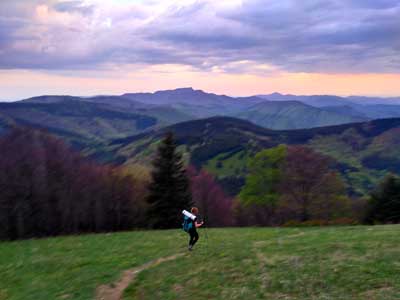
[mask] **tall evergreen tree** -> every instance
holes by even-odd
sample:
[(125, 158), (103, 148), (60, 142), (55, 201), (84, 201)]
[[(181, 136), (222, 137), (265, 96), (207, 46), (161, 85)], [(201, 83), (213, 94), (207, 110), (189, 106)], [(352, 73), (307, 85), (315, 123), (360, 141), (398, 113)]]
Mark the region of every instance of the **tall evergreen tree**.
[(370, 198), (369, 205), (366, 218), (366, 222), (371, 223), (400, 223), (400, 177), (393, 175), (388, 175), (382, 182), (375, 192), (372, 193)]
[(190, 207), (192, 203), (192, 198), (188, 178), (182, 160), (182, 155), (176, 151), (176, 146), (173, 134), (168, 132), (158, 148), (157, 155), (153, 162), (152, 181), (149, 187), (149, 195), (146, 202), (149, 204), (148, 215), (149, 225), (154, 228), (175, 228), (180, 226), (182, 222), (181, 211)]

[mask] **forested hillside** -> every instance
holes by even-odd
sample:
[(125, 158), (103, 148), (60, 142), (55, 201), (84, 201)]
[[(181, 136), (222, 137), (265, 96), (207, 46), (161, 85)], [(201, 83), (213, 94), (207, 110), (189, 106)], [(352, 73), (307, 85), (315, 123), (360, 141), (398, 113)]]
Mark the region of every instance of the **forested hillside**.
[(309, 128), (358, 122), (374, 119), (400, 117), (400, 106), (393, 100), (385, 103), (383, 99), (367, 99), (365, 103), (358, 99), (333, 96), (303, 96), (272, 94), (263, 96), (235, 97), (215, 94), (189, 88), (160, 91), (153, 93), (129, 93), (121, 95), (97, 96), (92, 97), (62, 96), (40, 96), (22, 100), (17, 102), (0, 104), (0, 125), (3, 129), (6, 125), (23, 124), (47, 129), (54, 133), (61, 134), (78, 144), (83, 142), (81, 137), (98, 143), (108, 139), (120, 138), (143, 132), (186, 121), (218, 116), (236, 117), (250, 121), (257, 125), (266, 128), (279, 130)]
[[(185, 122), (150, 133), (113, 141), (98, 154), (98, 158), (117, 158), (127, 164), (146, 164), (151, 158), (157, 143), (166, 132), (171, 131), (175, 133), (177, 141), (181, 148), (186, 154), (187, 161), (198, 167), (204, 167), (215, 175), (228, 186), (232, 185), (237, 187), (237, 183), (243, 183), (243, 177), (246, 172), (248, 158), (263, 149), (274, 147), (280, 144), (299, 145), (305, 145), (331, 157), (336, 161), (336, 168), (341, 172), (347, 183), (349, 192), (361, 195), (370, 190), (388, 171), (399, 172), (398, 140), (397, 135), (400, 125), (400, 119), (389, 119), (335, 126), (310, 129), (283, 131), (278, 131), (265, 129), (248, 122), (233, 118), (223, 118), (217, 117), (208, 119)], [(231, 192), (236, 193), (237, 189), (233, 188)]]

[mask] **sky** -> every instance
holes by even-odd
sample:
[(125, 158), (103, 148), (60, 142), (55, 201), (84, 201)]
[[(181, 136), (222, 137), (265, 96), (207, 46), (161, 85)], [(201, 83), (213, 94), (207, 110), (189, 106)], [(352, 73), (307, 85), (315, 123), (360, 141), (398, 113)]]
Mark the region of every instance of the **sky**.
[(0, 100), (8, 101), (46, 94), (92, 95), (150, 91), (187, 87), (234, 96), (241, 96), (276, 92), (307, 95), (320, 94), (384, 96), (400, 96), (400, 0), (171, 0), (0, 0)]

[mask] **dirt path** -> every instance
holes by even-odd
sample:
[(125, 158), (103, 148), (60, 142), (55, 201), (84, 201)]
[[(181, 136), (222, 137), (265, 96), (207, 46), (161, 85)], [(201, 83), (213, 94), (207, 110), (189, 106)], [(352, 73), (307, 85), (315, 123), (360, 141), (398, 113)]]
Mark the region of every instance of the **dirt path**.
[(254, 242), (253, 244), (253, 248), (255, 252), (257, 258), (259, 262), (260, 272), (261, 270), (260, 278), (261, 286), (261, 290), (264, 291), (269, 287), (270, 283), (270, 278), (267, 267), (268, 261), (267, 257), (258, 249), (267, 243), (264, 241), (260, 241), (258, 242)]
[(171, 261), (183, 256), (185, 254), (177, 254), (170, 256), (157, 259), (135, 268), (124, 271), (120, 279), (116, 282), (111, 284), (99, 286), (96, 291), (96, 300), (121, 300), (124, 291), (134, 279), (137, 274), (144, 270), (151, 268), (160, 264), (164, 262)]

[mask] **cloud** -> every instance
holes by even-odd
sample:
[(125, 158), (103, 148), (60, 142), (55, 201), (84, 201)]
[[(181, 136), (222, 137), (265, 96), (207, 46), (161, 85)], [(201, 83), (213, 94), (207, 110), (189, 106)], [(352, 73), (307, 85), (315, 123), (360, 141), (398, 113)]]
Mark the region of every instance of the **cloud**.
[(396, 0), (236, 0), (185, 0), (163, 1), (122, 0), (117, 3), (95, 0), (75, 0), (67, 1), (45, 0), (21, 1), (1, 0), (0, 5), (0, 69), (21, 69), (70, 70), (79, 69), (96, 70), (107, 66), (175, 64), (188, 66), (197, 70), (236, 73), (284, 72), (400, 73), (400, 2)]
[(93, 5), (87, 5), (83, 2), (78, 0), (73, 0), (75, 1), (64, 1), (57, 3), (53, 6), (55, 10), (59, 11), (60, 12), (72, 12), (72, 13), (76, 12), (84, 15), (88, 15), (92, 13), (93, 13), (94, 7)]
[(357, 7), (365, 8), (378, 9), (376, 10), (382, 9), (393, 8), (399, 5), (399, 4), (398, 0), (378, 0), (380, 1), (372, 0), (354, 0), (350, 2), (350, 5)]

